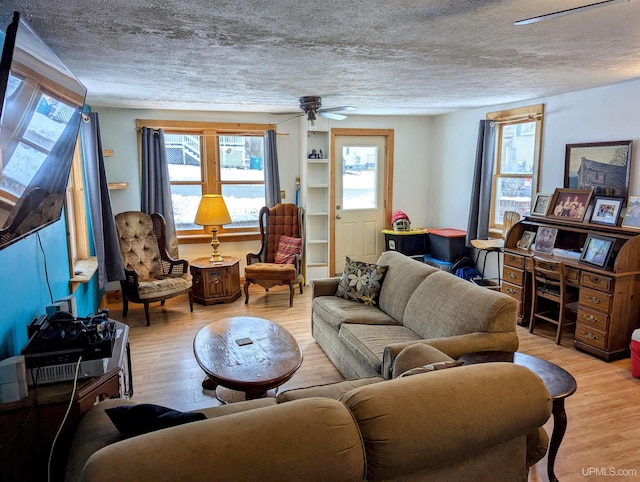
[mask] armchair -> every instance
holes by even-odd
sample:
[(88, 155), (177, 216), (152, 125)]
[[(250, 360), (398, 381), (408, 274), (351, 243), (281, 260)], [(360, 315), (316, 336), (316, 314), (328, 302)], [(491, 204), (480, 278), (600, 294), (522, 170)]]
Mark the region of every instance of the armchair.
[(150, 215), (136, 211), (127, 211), (115, 216), (120, 249), (124, 264), (126, 280), (121, 281), (123, 308), (123, 317), (127, 317), (128, 307), (128, 301), (144, 304), (146, 324), (150, 326), (149, 309), (149, 303), (159, 301), (163, 306), (166, 299), (188, 293), (190, 308), (193, 312), (193, 302), (191, 289), (192, 283), (192, 277), (189, 272), (187, 260), (182, 259), (176, 260), (170, 257), (166, 249), (166, 227), (164, 218), (160, 214), (156, 213)]
[[(267, 292), (270, 287), (278, 285), (289, 285), (290, 291), (289, 305), (293, 306), (293, 297), (296, 284), (299, 284), (300, 293), (303, 294), (303, 287), (302, 264), (304, 239), (303, 232), (304, 209), (293, 204), (278, 204), (271, 208), (263, 207), (259, 214), (259, 221), (262, 244), (259, 251), (255, 253), (248, 253), (246, 260), (244, 294), (245, 292), (245, 305), (249, 300), (249, 287), (252, 283), (261, 285)], [(299, 252), (291, 254), (287, 262), (279, 262), (278, 250), (282, 236), (300, 240)]]

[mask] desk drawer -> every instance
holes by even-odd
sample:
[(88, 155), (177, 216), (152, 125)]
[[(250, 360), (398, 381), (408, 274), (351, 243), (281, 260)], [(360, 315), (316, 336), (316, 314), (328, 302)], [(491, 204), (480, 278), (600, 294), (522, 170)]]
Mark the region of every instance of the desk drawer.
[(584, 286), (598, 290), (606, 292), (613, 292), (614, 278), (593, 273), (586, 271), (582, 271), (581, 278), (581, 286)]
[(508, 295), (512, 297), (518, 301), (521, 302), (523, 298), (523, 287), (511, 284), (512, 283), (503, 282), (501, 288), (501, 292)]
[(570, 267), (565, 265), (565, 277), (566, 283), (571, 284), (575, 286), (578, 286), (580, 282), (580, 273), (581, 273), (579, 269)]
[(581, 307), (593, 309), (605, 313), (609, 313), (610, 311), (612, 295), (584, 287), (580, 287), (579, 303)]
[(576, 326), (575, 338), (576, 340), (591, 346), (595, 348), (606, 349), (607, 343), (607, 334), (588, 326), (583, 325), (582, 323), (578, 322)]
[(609, 320), (609, 314), (602, 313), (597, 311), (590, 310), (583, 307), (579, 307), (577, 318), (578, 323), (580, 323), (585, 327), (590, 327), (596, 330), (604, 332), (608, 332)]
[(505, 253), (503, 259), (504, 265), (520, 269), (524, 269), (525, 263), (525, 257), (523, 256)]
[(503, 271), (503, 279), (508, 282), (516, 285), (523, 286), (524, 273), (523, 270), (512, 268), (513, 267), (504, 266)]

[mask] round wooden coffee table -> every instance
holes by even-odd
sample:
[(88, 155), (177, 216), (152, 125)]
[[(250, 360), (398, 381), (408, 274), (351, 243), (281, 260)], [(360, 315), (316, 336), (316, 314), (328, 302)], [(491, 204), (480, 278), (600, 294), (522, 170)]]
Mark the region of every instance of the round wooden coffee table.
[(465, 364), (472, 364), (488, 362), (511, 362), (528, 368), (541, 378), (552, 399), (552, 412), (554, 423), (553, 430), (549, 446), (547, 469), (548, 477), (551, 482), (557, 481), (554, 471), (555, 460), (567, 426), (567, 419), (565, 409), (565, 399), (576, 391), (577, 385), (575, 378), (568, 372), (562, 368), (550, 362), (531, 355), (517, 352), (486, 351), (467, 354), (457, 359)]
[(244, 392), (246, 399), (264, 398), (268, 390), (278, 387), (290, 379), (300, 366), (303, 358), (301, 348), (291, 334), (279, 325), (269, 320), (253, 317), (232, 317), (213, 322), (200, 330), (195, 337), (193, 345), (196, 360), (210, 379), (203, 381), (203, 388), (216, 388), (216, 396), (223, 402), (236, 401), (240, 399), (229, 394), (224, 388)]

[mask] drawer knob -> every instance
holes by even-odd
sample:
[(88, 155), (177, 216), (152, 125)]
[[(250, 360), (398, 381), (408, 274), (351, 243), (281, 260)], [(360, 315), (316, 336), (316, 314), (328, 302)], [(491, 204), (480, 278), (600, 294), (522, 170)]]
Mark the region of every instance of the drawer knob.
[(598, 335), (596, 335), (590, 332), (585, 332), (584, 335), (587, 338), (592, 340), (596, 340), (599, 338)]
[(513, 279), (517, 278), (517, 275), (516, 274), (512, 272), (508, 272), (507, 275), (509, 278)]
[(591, 281), (595, 283), (599, 283), (600, 282), (600, 278), (597, 276), (590, 275), (589, 277)]
[(513, 289), (512, 288), (508, 288), (507, 291), (508, 293), (514, 295), (512, 294), (516, 294), (516, 291)]
[(600, 320), (596, 317), (592, 315), (585, 315), (586, 320), (594, 323), (600, 322), (598, 321)]
[(602, 300), (594, 296), (588, 296), (588, 301), (594, 304), (599, 304), (601, 301)]

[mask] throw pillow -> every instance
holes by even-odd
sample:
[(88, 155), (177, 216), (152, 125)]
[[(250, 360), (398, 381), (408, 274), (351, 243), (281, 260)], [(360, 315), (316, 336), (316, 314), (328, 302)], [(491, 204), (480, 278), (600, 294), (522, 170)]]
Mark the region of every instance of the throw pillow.
[(105, 409), (105, 411), (117, 429), (126, 437), (131, 437), (161, 429), (196, 421), (203, 420), (207, 418), (203, 413), (195, 412), (186, 413), (177, 411), (163, 406), (148, 404), (119, 406)]
[(398, 376), (398, 378), (410, 376), (422, 373), (427, 373), (439, 370), (456, 367), (458, 366), (462, 366), (463, 362), (453, 361), (442, 361), (414, 368), (407, 371)]
[(295, 255), (301, 253), (302, 240), (301, 238), (297, 238), (285, 236), (281, 236), (279, 241), (275, 259), (275, 264), (293, 264), (295, 261)]
[(340, 279), (335, 295), (349, 300), (361, 302), (367, 305), (376, 305), (384, 277), (389, 267), (353, 260), (349, 257), (346, 257), (345, 269)]

